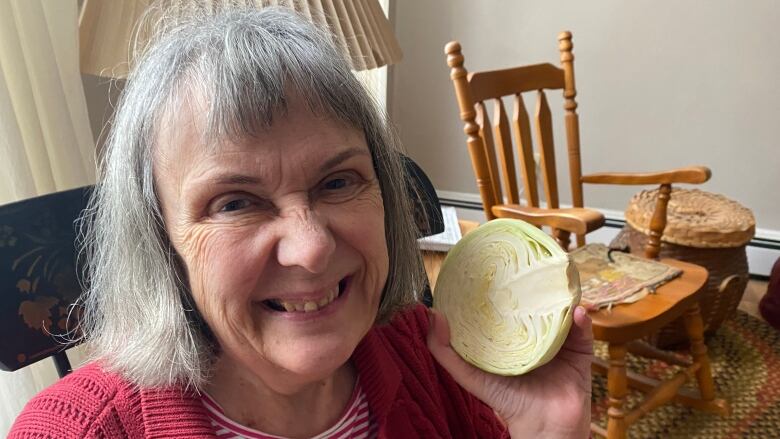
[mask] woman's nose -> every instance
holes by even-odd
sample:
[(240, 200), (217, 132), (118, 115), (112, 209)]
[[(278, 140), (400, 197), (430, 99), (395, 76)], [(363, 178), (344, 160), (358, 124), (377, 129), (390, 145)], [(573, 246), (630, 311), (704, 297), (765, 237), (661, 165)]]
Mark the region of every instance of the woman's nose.
[(289, 267), (298, 266), (312, 273), (321, 273), (327, 269), (330, 259), (335, 249), (335, 240), (328, 227), (327, 220), (318, 215), (309, 208), (298, 208), (285, 213), (283, 217), (283, 225), (279, 241), (278, 240), (277, 258), (280, 265)]

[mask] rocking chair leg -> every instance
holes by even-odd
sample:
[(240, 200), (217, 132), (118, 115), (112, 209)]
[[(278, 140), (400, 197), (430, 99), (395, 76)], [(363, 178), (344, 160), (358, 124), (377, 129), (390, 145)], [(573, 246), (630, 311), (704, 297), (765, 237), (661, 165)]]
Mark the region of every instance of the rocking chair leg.
[(625, 360), (627, 349), (626, 344), (616, 344), (610, 343), (608, 347), (609, 353), (608, 388), (609, 400), (607, 434), (607, 439), (622, 439), (626, 438), (627, 432), (627, 426), (625, 422), (625, 413), (624, 409), (625, 399), (628, 389), (626, 365)]

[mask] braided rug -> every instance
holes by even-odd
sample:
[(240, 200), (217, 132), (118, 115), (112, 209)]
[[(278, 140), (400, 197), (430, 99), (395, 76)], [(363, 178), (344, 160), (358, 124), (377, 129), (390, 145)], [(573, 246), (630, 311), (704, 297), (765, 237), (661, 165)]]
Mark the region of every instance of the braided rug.
[[(718, 395), (729, 401), (732, 413), (726, 418), (693, 410), (678, 404), (671, 404), (658, 408), (629, 427), (629, 438), (683, 438), (688, 439), (743, 438), (780, 438), (780, 333), (764, 322), (741, 311), (737, 311), (736, 315), (724, 323), (713, 336), (707, 340)], [(629, 354), (628, 359), (629, 370), (637, 371), (651, 377), (661, 379), (670, 377), (680, 369), (660, 361), (634, 357)], [(592, 420), (606, 428), (607, 391), (605, 376), (594, 375), (592, 409)], [(628, 399), (628, 406), (633, 408), (641, 399), (642, 393), (631, 390)], [(598, 356), (606, 358), (606, 344), (597, 342), (595, 349)]]

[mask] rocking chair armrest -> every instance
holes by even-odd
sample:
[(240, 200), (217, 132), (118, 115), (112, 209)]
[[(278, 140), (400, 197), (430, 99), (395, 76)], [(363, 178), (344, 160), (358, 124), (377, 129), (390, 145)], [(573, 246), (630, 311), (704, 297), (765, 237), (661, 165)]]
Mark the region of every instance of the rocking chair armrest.
[(580, 235), (583, 235), (597, 229), (603, 225), (605, 221), (604, 216), (599, 212), (591, 209), (583, 208), (563, 208), (553, 209), (523, 206), (516, 204), (502, 204), (493, 206), (491, 210), (496, 217), (521, 219), (537, 226), (547, 226)]
[(702, 166), (693, 166), (671, 170), (658, 172), (636, 173), (598, 173), (581, 176), (582, 183), (601, 184), (634, 185), (667, 184), (681, 183), (696, 184), (700, 184), (708, 181), (711, 176), (711, 172), (709, 168)]

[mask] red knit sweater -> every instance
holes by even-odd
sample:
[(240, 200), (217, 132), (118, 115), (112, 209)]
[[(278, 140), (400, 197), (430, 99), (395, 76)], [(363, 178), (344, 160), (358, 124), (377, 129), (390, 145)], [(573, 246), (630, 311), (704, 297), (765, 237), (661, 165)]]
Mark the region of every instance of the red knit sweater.
[[(424, 307), (419, 306), (396, 316), (390, 324), (372, 329), (358, 346), (352, 358), (359, 372), (372, 414), (379, 426), (379, 438), (509, 438), (508, 433), (491, 409), (461, 388), (432, 358), (424, 341), (429, 325)], [(12, 427), (9, 438), (39, 438), (46, 437), (69, 438), (213, 438), (215, 433), (198, 395), (178, 388), (140, 389), (117, 375), (106, 373), (97, 364), (88, 364), (42, 392), (29, 402)]]

